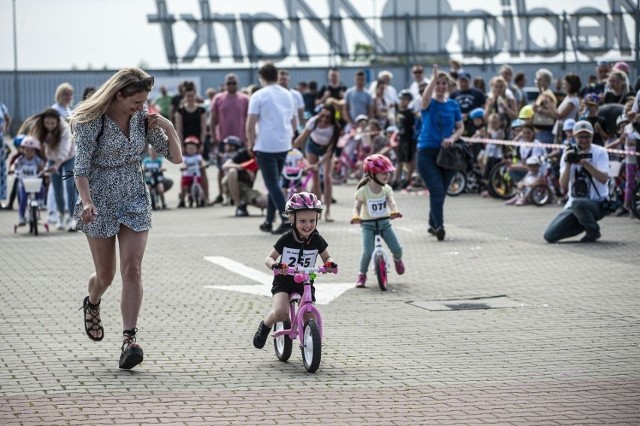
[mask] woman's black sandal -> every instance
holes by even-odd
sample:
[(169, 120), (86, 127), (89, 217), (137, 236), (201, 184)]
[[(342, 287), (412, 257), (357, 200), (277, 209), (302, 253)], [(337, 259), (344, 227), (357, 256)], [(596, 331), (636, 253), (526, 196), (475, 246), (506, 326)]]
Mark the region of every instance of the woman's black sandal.
[(119, 363), (119, 368), (124, 369), (130, 369), (139, 364), (143, 361), (143, 350), (139, 346), (130, 346), (136, 342), (136, 336), (137, 328), (129, 330), (124, 330), (122, 335), (127, 337), (122, 343), (120, 360)]
[[(103, 340), (104, 334), (104, 329), (102, 325), (99, 317), (100, 311), (100, 302), (97, 304), (92, 304), (89, 300), (89, 295), (84, 299), (82, 308), (84, 312), (85, 330), (86, 333), (89, 338), (94, 341), (99, 341)], [(99, 332), (99, 336), (95, 336), (90, 332), (95, 332)], [(87, 315), (92, 316), (87, 320)]]

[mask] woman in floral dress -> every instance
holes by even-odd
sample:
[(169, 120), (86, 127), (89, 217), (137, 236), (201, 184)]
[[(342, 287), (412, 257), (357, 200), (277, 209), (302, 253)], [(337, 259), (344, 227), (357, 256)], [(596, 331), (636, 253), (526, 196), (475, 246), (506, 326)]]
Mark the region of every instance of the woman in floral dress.
[(119, 367), (128, 370), (143, 361), (143, 351), (136, 342), (137, 322), (142, 300), (141, 264), (151, 223), (150, 197), (142, 176), (141, 159), (147, 142), (160, 154), (173, 163), (182, 163), (182, 158), (179, 138), (171, 122), (158, 114), (148, 114), (144, 104), (153, 85), (153, 77), (138, 68), (126, 68), (117, 72), (89, 98), (79, 104), (70, 117), (77, 149), (74, 175), (80, 198), (75, 206), (74, 219), (78, 230), (86, 234), (96, 271), (89, 278), (88, 295), (83, 302), (86, 335), (92, 340), (101, 341), (105, 335), (100, 318), (100, 299), (114, 279), (116, 268), (116, 243), (119, 247), (122, 284), (121, 312), (123, 323), (123, 339)]

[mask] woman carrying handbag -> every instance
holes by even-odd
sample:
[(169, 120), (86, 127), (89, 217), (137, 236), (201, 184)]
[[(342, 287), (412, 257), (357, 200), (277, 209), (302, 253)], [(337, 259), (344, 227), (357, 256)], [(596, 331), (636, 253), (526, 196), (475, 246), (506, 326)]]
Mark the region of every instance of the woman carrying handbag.
[(450, 79), (446, 73), (438, 71), (438, 66), (433, 64), (433, 77), (423, 92), (420, 102), (422, 121), (422, 125), (417, 147), (417, 169), (429, 191), (430, 207), (428, 232), (437, 237), (438, 241), (444, 240), (445, 236), (443, 213), (443, 208), (446, 191), (455, 173), (455, 170), (440, 167), (437, 162), (439, 151), (443, 148), (447, 148), (460, 138), (464, 130), (461, 111), (458, 103), (454, 100), (448, 98), (447, 93)]

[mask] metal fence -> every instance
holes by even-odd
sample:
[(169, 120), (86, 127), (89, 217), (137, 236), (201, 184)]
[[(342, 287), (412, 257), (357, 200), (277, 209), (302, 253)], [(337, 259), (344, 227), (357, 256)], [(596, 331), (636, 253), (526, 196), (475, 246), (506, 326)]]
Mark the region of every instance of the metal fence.
[[(78, 102), (85, 87), (98, 86), (108, 79), (115, 71), (110, 69), (101, 71), (80, 71), (0, 72), (0, 101), (6, 105), (14, 119), (11, 131), (13, 135), (24, 119), (47, 108), (55, 102), (54, 96), (56, 88), (62, 82), (69, 82), (75, 89), (74, 102)], [(179, 70), (147, 70), (157, 78), (177, 78), (181, 80), (196, 79), (200, 81), (199, 92), (202, 96), (208, 87), (218, 88), (222, 83), (225, 75), (230, 72), (236, 73), (242, 86), (257, 83), (257, 70), (253, 68), (233, 69), (223, 69)], [(552, 71), (557, 79), (569, 72), (575, 72), (585, 83), (589, 75), (595, 73), (596, 64), (592, 62), (575, 64), (529, 64), (513, 65), (514, 72), (524, 72), (528, 85), (534, 85), (535, 70), (544, 67)], [(355, 73), (360, 69), (364, 69), (369, 80), (375, 79), (379, 71), (388, 70), (393, 74), (392, 83), (398, 90), (409, 86), (412, 82), (411, 67), (400, 66), (358, 67), (339, 68), (343, 83), (348, 87), (353, 85)], [(298, 82), (316, 80), (321, 87), (326, 81), (327, 68), (289, 68), (292, 87)], [(499, 73), (500, 64), (490, 65), (473, 65), (465, 66), (465, 70), (471, 73), (472, 77), (482, 77), (486, 82)], [(429, 66), (425, 65), (426, 75), (430, 74)], [(447, 64), (440, 64), (444, 69), (448, 69)], [(634, 85), (636, 79), (631, 79), (630, 84)]]

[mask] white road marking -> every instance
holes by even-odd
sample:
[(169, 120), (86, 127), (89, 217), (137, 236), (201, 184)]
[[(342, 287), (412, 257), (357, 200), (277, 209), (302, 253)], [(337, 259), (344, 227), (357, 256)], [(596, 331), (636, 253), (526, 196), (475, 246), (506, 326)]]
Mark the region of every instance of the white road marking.
[[(203, 286), (206, 288), (238, 292), (268, 297), (272, 297), (271, 290), (273, 275), (254, 269), (232, 259), (221, 256), (206, 256), (204, 259), (217, 265), (221, 266), (230, 271), (259, 283), (259, 285), (219, 285)], [(349, 289), (354, 288), (354, 284), (350, 283), (324, 283), (317, 280), (316, 287), (316, 304), (328, 304)]]

